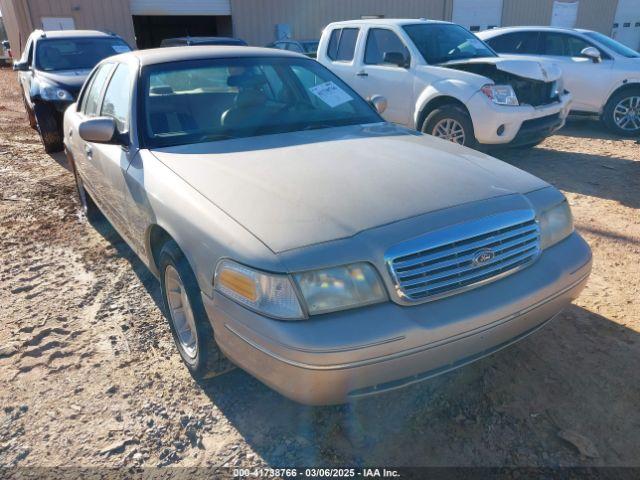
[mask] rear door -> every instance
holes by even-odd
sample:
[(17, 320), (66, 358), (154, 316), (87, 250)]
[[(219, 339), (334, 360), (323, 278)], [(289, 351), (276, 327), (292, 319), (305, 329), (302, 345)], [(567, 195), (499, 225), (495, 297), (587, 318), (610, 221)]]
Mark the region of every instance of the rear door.
[(84, 120), (98, 115), (105, 86), (114, 66), (112, 63), (106, 63), (99, 66), (91, 75), (79, 101), (77, 114), (69, 115), (72, 125), (67, 125), (69, 140), (75, 165), (85, 187), (91, 196), (102, 209), (103, 199), (99, 188), (100, 180), (100, 172), (93, 157), (93, 144), (81, 139), (78, 132), (80, 122)]
[[(118, 143), (111, 144), (101, 143), (91, 143), (93, 162), (98, 172), (97, 181), (104, 207), (110, 212), (110, 218), (120, 233), (128, 239), (132, 238), (133, 227), (130, 223), (125, 198), (127, 189), (126, 172), (130, 162), (130, 152), (128, 147)], [(124, 63), (118, 63), (110, 77), (105, 89), (98, 116), (113, 118), (116, 124), (117, 134), (123, 138), (128, 139), (129, 133), (131, 103), (132, 73), (129, 66)]]
[(325, 58), (322, 63), (358, 92), (362, 95), (362, 92), (358, 90), (360, 85), (356, 82), (357, 74), (355, 58), (358, 38), (361, 29), (357, 27), (349, 27), (347, 28), (337, 28), (331, 31), (329, 40), (323, 48), (325, 49)]

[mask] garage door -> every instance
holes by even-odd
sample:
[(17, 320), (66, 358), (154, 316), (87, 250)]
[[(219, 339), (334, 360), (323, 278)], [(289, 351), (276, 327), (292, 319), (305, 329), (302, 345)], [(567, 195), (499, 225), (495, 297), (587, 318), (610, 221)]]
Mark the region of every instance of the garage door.
[(618, 3), (612, 33), (612, 37), (624, 44), (636, 50), (640, 50), (640, 0), (618, 0)]
[(503, 0), (453, 0), (453, 8), (452, 21), (465, 27), (473, 31), (479, 31), (498, 26), (501, 24)]
[(165, 0), (130, 0), (130, 7), (132, 15), (231, 15), (230, 0), (182, 0), (169, 2)]

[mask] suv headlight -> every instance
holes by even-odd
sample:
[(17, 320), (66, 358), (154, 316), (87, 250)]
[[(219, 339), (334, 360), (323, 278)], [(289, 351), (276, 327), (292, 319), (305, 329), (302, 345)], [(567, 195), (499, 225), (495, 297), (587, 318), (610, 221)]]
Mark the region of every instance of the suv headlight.
[(551, 90), (551, 96), (552, 98), (559, 97), (564, 93), (564, 86), (563, 77), (559, 77), (558, 79), (553, 82)]
[(481, 88), (482, 93), (495, 103), (499, 105), (518, 106), (519, 104), (517, 97), (513, 88), (511, 85), (486, 85)]
[(280, 274), (272, 274), (255, 270), (230, 260), (222, 260), (217, 266), (214, 278), (214, 288), (237, 302), (257, 312), (275, 318), (291, 320), (298, 320), (305, 318), (299, 300), (289, 276)]
[(40, 95), (43, 100), (52, 101), (73, 101), (73, 96), (67, 91), (63, 89), (53, 85), (47, 84), (41, 84), (40, 89)]
[(539, 217), (539, 223), (541, 231), (541, 248), (545, 249), (559, 242), (569, 236), (574, 231), (572, 215), (568, 202), (566, 200), (554, 207), (541, 213)]
[(304, 298), (310, 315), (325, 313), (368, 305), (381, 302), (387, 300), (387, 295), (379, 276), (374, 267), (367, 263), (357, 263), (348, 265), (294, 274), (294, 278)]

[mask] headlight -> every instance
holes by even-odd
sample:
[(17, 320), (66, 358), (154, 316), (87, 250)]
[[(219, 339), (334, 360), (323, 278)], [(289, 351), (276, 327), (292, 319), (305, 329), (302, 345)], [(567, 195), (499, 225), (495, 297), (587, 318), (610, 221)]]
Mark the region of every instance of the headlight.
[(517, 97), (511, 85), (486, 85), (481, 88), (482, 93), (483, 93), (496, 104), (501, 105), (518, 106), (519, 104)]
[(73, 101), (72, 95), (67, 91), (61, 88), (51, 85), (45, 84), (40, 86), (40, 95), (42, 99), (50, 101)]
[(573, 221), (571, 211), (567, 201), (566, 200), (558, 205), (542, 213), (539, 217), (539, 223), (541, 231), (541, 248), (545, 249), (559, 242), (568, 236), (573, 232)]
[(337, 311), (377, 303), (388, 299), (377, 272), (372, 266), (366, 263), (357, 263), (338, 267), (299, 273), (294, 275), (295, 280), (298, 285), (306, 303), (308, 310), (311, 315)]
[(289, 276), (285, 275), (271, 274), (255, 270), (244, 266), (230, 260), (222, 260), (217, 266), (214, 279), (214, 285), (215, 289), (241, 304), (251, 309), (269, 316), (281, 319), (295, 320), (305, 318), (296, 293)]

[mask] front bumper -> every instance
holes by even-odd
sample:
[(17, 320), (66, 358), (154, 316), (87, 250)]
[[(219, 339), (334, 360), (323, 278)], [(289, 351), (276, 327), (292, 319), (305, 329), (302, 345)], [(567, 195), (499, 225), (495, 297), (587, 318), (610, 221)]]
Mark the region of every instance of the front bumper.
[(587, 282), (591, 267), (591, 250), (579, 235), (575, 233), (562, 242), (544, 251), (534, 264), (508, 277), (464, 293), (433, 302), (406, 307), (389, 302), (370, 307), (323, 315), (305, 321), (291, 322), (272, 320), (256, 314), (216, 293), (213, 298), (203, 295), (206, 310), (214, 328), (216, 340), (222, 350), (233, 362), (285, 396), (306, 404), (335, 404), (408, 385), (461, 366), (502, 348), (526, 336), (542, 326), (576, 298)]
[[(491, 145), (510, 144), (521, 144), (532, 143), (546, 137), (563, 126), (570, 109), (572, 98), (571, 94), (566, 93), (560, 97), (560, 101), (538, 107), (534, 107), (526, 105), (518, 106), (502, 106), (493, 104), (479, 91), (466, 103), (471, 115), (475, 136), (479, 143)], [(545, 123), (537, 125), (536, 120), (544, 118), (548, 119), (556, 117), (552, 126)], [(503, 126), (501, 134), (497, 133)]]

